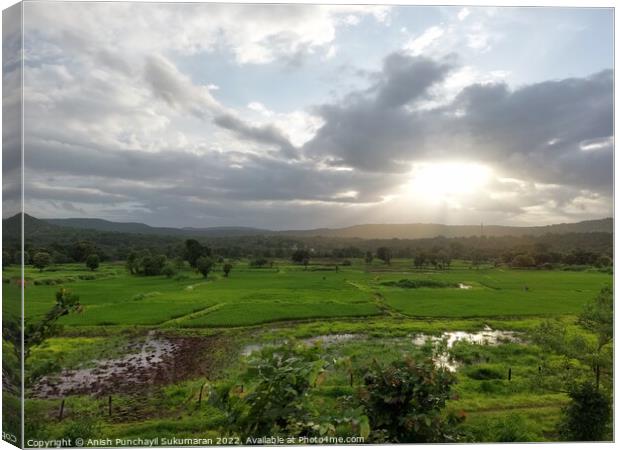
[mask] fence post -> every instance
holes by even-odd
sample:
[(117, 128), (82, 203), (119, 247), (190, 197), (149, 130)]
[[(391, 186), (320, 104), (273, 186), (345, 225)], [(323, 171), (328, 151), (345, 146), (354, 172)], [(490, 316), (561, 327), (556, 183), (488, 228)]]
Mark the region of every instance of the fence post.
[(198, 407), (200, 407), (202, 399), (204, 386), (204, 383), (203, 383), (200, 388), (199, 396), (198, 401)]
[(512, 376), (512, 372), (511, 368), (509, 368), (508, 375), (508, 381), (511, 381)]
[(61, 421), (63, 420), (64, 410), (65, 402), (65, 398), (63, 398), (61, 402), (61, 403), (58, 416), (58, 420)]
[(111, 418), (112, 415), (112, 395), (109, 395), (108, 400), (108, 413)]

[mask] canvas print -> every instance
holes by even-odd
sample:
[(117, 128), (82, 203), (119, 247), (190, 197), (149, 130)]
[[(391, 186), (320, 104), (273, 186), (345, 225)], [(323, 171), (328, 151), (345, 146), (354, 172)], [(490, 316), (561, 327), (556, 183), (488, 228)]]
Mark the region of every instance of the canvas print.
[(467, 443), (613, 441), (613, 157), (614, 9), (571, 7), (274, 4), (23, 1), (3, 11), (3, 110), (2, 361), (3, 439), (18, 447), (146, 447), (242, 445)]

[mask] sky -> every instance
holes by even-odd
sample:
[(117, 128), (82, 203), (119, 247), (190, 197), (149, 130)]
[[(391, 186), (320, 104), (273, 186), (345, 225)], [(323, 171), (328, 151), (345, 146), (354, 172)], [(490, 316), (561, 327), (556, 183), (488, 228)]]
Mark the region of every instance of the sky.
[(91, 217), (177, 227), (248, 226), (275, 229), (338, 227), (364, 223), (416, 223), (539, 225), (612, 216), (613, 166), (613, 13), (612, 9), (568, 8), (264, 5), (28, 2), (24, 7), (24, 127), (26, 212), (37, 217)]

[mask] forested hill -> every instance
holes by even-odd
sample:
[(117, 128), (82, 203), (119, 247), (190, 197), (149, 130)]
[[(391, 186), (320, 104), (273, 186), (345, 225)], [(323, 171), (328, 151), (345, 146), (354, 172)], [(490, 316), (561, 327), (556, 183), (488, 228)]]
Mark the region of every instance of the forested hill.
[(471, 225), (416, 224), (376, 224), (358, 225), (344, 228), (295, 231), (283, 231), (284, 234), (296, 236), (313, 236), (372, 239), (420, 239), (440, 236), (449, 237), (467, 237), (483, 235), (489, 237), (516, 236), (542, 236), (548, 234), (555, 234), (601, 232), (613, 233), (613, 218), (585, 221), (574, 223), (567, 223), (544, 226), (522, 227), (490, 225), (491, 226)]
[[(363, 257), (365, 253), (383, 246), (389, 247), (395, 257), (410, 257), (420, 251), (434, 251), (440, 248), (449, 249), (455, 258), (467, 258), (478, 252), (488, 259), (497, 258), (508, 252), (535, 253), (543, 249), (565, 255), (575, 252), (580, 259), (586, 251), (595, 256), (613, 254), (612, 220), (608, 219), (547, 227), (520, 228), (514, 227), (483, 227), (484, 236), (480, 236), (480, 227), (426, 226), (419, 225), (362, 226), (351, 229), (277, 232), (243, 228), (181, 229), (154, 228), (143, 224), (124, 224), (115, 231), (114, 222), (80, 221), (73, 224), (106, 226), (106, 230), (63, 226), (25, 215), (25, 248), (27, 252), (45, 251), (51, 253), (55, 262), (81, 261), (86, 251), (95, 252), (103, 259), (124, 260), (131, 250), (148, 250), (152, 253), (175, 257), (183, 254), (186, 239), (194, 238), (213, 249), (214, 253), (226, 257), (263, 257), (288, 258), (295, 249), (304, 248), (312, 250), (314, 256)], [(21, 217), (16, 216), (3, 220), (3, 248), (14, 258), (20, 247), (20, 235)], [(396, 230), (386, 238), (364, 238), (348, 236), (386, 236), (384, 226)], [(407, 227), (418, 227), (418, 234), (405, 234)], [(393, 239), (402, 235), (423, 237)]]
[(245, 227), (174, 228), (153, 227), (140, 223), (127, 223), (115, 222), (99, 219), (44, 219), (46, 223), (59, 226), (110, 232), (135, 233), (154, 235), (207, 237), (277, 235), (287, 236), (352, 238), (371, 239), (416, 239), (431, 238), (439, 236), (450, 237), (466, 237), (483, 235), (490, 237), (513, 236), (542, 236), (546, 234), (582, 233), (595, 232), (613, 232), (613, 221), (610, 217), (604, 219), (531, 227), (462, 225), (424, 224), (420, 223), (408, 224), (367, 224), (341, 228), (329, 228), (302, 230), (291, 230), (277, 231)]

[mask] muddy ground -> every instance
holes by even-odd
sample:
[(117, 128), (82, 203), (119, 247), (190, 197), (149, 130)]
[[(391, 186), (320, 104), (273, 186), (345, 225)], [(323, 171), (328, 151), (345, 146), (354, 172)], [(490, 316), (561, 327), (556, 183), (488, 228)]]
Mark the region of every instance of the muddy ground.
[(73, 395), (89, 395), (97, 397), (119, 394), (141, 394), (160, 386), (203, 376), (207, 377), (213, 372), (215, 364), (212, 356), (222, 345), (222, 339), (217, 337), (191, 337), (169, 336), (158, 334), (150, 334), (145, 341), (130, 344), (126, 355), (120, 358), (96, 361), (94, 367), (72, 370), (64, 370), (59, 373), (41, 378), (32, 388), (31, 396), (37, 398), (53, 399)]

